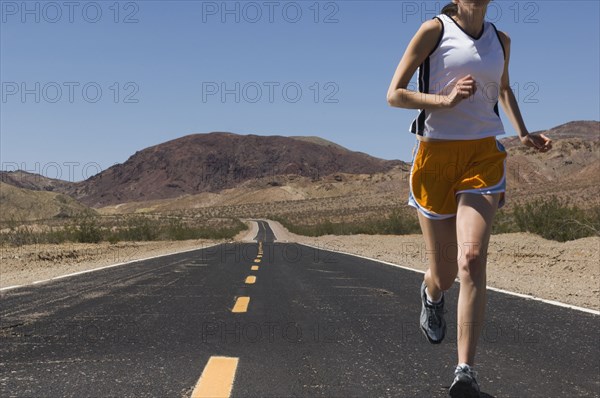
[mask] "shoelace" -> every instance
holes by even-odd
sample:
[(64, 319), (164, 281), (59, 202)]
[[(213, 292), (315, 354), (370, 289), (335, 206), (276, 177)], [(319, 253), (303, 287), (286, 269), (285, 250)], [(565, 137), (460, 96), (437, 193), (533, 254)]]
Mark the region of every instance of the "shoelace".
[[(437, 313), (438, 309), (434, 307), (426, 307), (428, 312), (429, 312), (428, 321), (428, 325), (429, 327), (436, 326), (440, 326), (442, 322), (441, 323), (441, 318)], [(442, 312), (445, 313), (445, 311)]]
[(455, 373), (457, 373), (461, 372), (466, 373), (476, 381), (477, 381), (477, 372), (468, 367), (463, 367), (457, 366)]

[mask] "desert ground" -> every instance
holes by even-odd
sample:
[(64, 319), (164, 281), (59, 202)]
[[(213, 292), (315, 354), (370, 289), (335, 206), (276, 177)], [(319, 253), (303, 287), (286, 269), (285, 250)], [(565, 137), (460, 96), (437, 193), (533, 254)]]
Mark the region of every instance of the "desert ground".
[[(543, 239), (536, 235), (527, 233), (493, 234), (488, 252), (488, 286), (600, 311), (600, 237), (591, 237), (562, 243)], [(189, 240), (174, 242), (110, 243), (92, 244), (33, 245), (14, 248), (3, 248), (1, 254), (0, 287), (28, 284), (71, 273), (119, 263), (222, 243), (227, 240)], [(355, 254), (400, 265), (418, 270), (425, 270), (427, 266), (426, 253), (421, 235), (362, 235), (307, 237), (291, 233), (277, 222), (269, 221), (279, 242), (294, 242), (312, 245), (325, 249)], [(251, 242), (256, 233), (256, 223), (244, 219), (249, 228), (234, 237), (234, 242)]]

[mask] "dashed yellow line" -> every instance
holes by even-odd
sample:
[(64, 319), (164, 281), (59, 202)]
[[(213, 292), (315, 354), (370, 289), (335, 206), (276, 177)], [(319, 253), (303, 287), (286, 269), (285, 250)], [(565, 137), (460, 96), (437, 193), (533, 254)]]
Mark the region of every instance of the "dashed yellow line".
[[(238, 366), (239, 358), (229, 357), (212, 356), (207, 363), (191, 395), (191, 398), (230, 398), (236, 371)], [(250, 296), (241, 296), (236, 299), (234, 306), (231, 311), (234, 313), (243, 313), (247, 312), (250, 300)], [(259, 244), (259, 252), (254, 262), (260, 264), (262, 256), (262, 244)], [(251, 275), (245, 279), (245, 284), (254, 284), (257, 276)], [(256, 265), (250, 267), (252, 271), (257, 271), (260, 267)]]
[(208, 361), (191, 395), (191, 398), (229, 398), (231, 394), (232, 389), (239, 358), (231, 357), (212, 356)]
[(240, 296), (242, 297), (238, 297), (232, 310), (232, 312), (237, 313), (247, 312), (247, 309), (250, 301), (250, 297), (246, 296)]

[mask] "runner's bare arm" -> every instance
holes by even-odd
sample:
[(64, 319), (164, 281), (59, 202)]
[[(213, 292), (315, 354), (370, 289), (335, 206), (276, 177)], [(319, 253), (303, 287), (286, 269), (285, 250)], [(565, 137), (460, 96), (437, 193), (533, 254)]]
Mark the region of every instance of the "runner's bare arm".
[(543, 134), (530, 135), (526, 127), (516, 99), (510, 86), (509, 69), (511, 39), (506, 33), (499, 31), (498, 33), (505, 50), (505, 60), (504, 71), (501, 80), (499, 95), (499, 101), (505, 113), (508, 117), (511, 123), (515, 129), (522, 143), (530, 147), (534, 147), (543, 152), (552, 148), (552, 141)]
[(513, 92), (510, 86), (509, 71), (510, 49), (511, 40), (507, 34), (499, 31), (498, 33), (505, 50), (505, 56), (504, 71), (501, 80), (499, 95), (499, 101), (503, 109), (517, 133), (519, 137), (523, 137), (527, 135), (528, 131), (523, 120), (519, 107)]
[(416, 70), (423, 62), (436, 45), (442, 31), (442, 26), (440, 21), (436, 19), (432, 19), (423, 23), (410, 42), (396, 70), (387, 93), (387, 100), (390, 106), (411, 109), (431, 109), (447, 107), (448, 105), (444, 96), (420, 93), (420, 92), (407, 89), (409, 83)]

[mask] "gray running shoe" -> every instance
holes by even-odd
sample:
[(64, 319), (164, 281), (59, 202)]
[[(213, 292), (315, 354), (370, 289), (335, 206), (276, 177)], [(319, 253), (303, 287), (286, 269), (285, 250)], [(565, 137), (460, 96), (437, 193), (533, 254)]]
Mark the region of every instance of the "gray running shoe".
[(443, 295), (440, 303), (435, 305), (431, 305), (427, 303), (426, 286), (424, 281), (421, 286), (422, 311), (420, 317), (420, 327), (430, 343), (435, 344), (441, 343), (445, 336), (446, 332), (446, 323), (444, 319), (444, 299)]
[(480, 398), (480, 389), (476, 378), (478, 374), (467, 365), (466, 365), (456, 367), (454, 381), (450, 387), (449, 392), (450, 397), (455, 398)]

